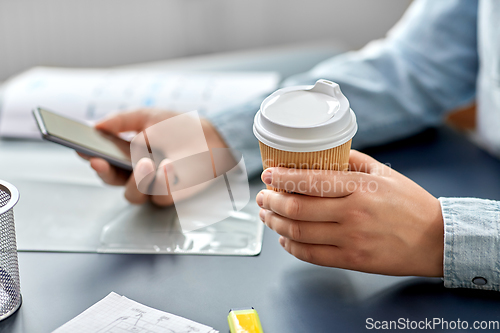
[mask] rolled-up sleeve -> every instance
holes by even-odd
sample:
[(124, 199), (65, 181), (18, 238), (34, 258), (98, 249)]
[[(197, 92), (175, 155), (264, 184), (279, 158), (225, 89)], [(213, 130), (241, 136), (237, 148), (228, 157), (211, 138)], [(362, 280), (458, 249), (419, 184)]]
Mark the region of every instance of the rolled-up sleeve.
[(467, 288), (493, 290), (500, 291), (500, 202), (496, 201), (473, 198), (439, 198), (441, 205), (444, 222), (445, 235), (444, 244), (444, 282), (446, 288)]

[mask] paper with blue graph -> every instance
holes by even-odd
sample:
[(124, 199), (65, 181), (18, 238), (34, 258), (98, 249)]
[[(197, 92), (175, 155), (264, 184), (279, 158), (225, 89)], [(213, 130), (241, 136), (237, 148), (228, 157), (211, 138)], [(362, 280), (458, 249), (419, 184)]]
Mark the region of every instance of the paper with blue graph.
[(149, 307), (112, 292), (109, 295), (89, 308), (73, 319), (57, 329), (52, 333), (219, 333), (211, 327), (181, 317)]
[(82, 69), (37, 67), (20, 74), (6, 82), (3, 88), (0, 118), (0, 135), (6, 137), (29, 138), (41, 138), (31, 112), (33, 108), (40, 106), (75, 119), (91, 123), (113, 112), (128, 110), (145, 107), (158, 108), (181, 112), (197, 110), (200, 116), (204, 117), (235, 106), (275, 90), (279, 81), (279, 74), (272, 72), (199, 72), (141, 69)]

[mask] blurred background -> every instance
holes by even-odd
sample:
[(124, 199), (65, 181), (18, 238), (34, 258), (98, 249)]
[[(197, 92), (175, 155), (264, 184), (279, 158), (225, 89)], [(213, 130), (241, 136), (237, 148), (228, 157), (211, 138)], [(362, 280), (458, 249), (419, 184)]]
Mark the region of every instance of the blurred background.
[(0, 81), (33, 66), (100, 67), (122, 65), (204, 54), (323, 41), (342, 46), (347, 49), (358, 49), (372, 39), (383, 37), (387, 31), (401, 17), (411, 0), (307, 0), (140, 0), (0, 0)]

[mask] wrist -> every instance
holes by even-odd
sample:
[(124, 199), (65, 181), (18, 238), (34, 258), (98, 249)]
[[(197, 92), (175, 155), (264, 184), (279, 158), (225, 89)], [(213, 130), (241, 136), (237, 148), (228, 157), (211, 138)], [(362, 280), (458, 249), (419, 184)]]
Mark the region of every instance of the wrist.
[(441, 204), (437, 198), (434, 198), (433, 216), (431, 220), (431, 231), (433, 247), (432, 252), (435, 254), (430, 257), (435, 258), (431, 264), (431, 272), (430, 276), (437, 277), (443, 277), (444, 257), (444, 221), (442, 211)]
[(209, 149), (214, 148), (227, 148), (229, 147), (224, 140), (215, 127), (209, 120), (205, 119), (201, 119), (201, 123)]

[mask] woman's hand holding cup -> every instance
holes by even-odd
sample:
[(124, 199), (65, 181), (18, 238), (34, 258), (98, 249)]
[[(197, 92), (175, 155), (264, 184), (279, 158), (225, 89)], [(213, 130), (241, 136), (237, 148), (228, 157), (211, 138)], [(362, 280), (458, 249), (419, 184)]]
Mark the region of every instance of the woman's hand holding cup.
[(443, 276), (443, 255), (444, 239), (443, 220), (439, 201), (433, 196), (411, 180), (365, 154), (352, 150), (349, 161), (350, 171), (293, 169), (283, 168), (268, 168), (262, 174), (263, 181), (272, 187), (294, 193), (263, 190), (258, 194), (256, 200), (261, 208), (260, 217), (267, 226), (281, 235), (280, 242), (284, 249), (301, 260), (320, 265), (388, 275)]

